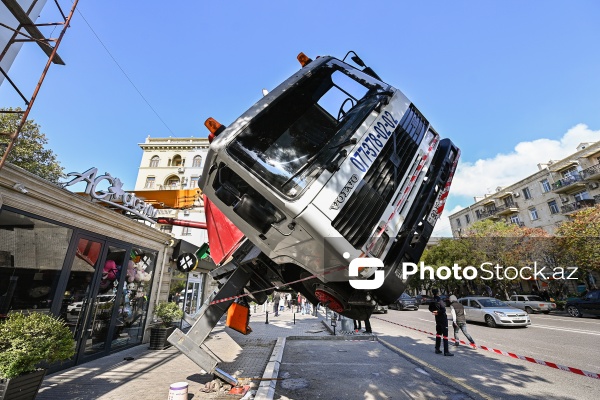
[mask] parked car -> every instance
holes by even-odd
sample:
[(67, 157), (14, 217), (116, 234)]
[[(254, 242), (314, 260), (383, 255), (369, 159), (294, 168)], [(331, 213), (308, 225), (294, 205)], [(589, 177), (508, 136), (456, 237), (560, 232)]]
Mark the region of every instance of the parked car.
[(417, 301), (419, 305), (427, 305), (433, 302), (433, 298), (426, 295), (418, 295), (414, 297)]
[(419, 306), (417, 303), (417, 299), (411, 296), (406, 293), (402, 293), (402, 295), (393, 303), (389, 305), (389, 308), (399, 310), (418, 310)]
[(376, 313), (380, 313), (387, 314), (388, 310), (388, 306), (386, 305), (381, 305), (377, 304), (373, 312), (374, 314)]
[(592, 290), (588, 292), (583, 297), (579, 298), (572, 298), (567, 300), (566, 307), (568, 314), (574, 317), (581, 317), (585, 314), (600, 316), (600, 290)]
[(522, 310), (510, 306), (502, 301), (492, 297), (479, 297), (473, 296), (459, 299), (458, 301), (465, 307), (466, 317), (468, 321), (482, 322), (486, 323), (489, 327), (505, 326), (526, 327), (532, 323), (528, 314)]
[[(67, 312), (72, 315), (76, 315), (80, 313), (83, 305), (83, 301), (79, 301), (71, 304), (67, 306)], [(115, 298), (115, 294), (108, 294), (106, 295), (98, 295), (96, 298), (96, 304), (99, 305), (108, 303), (113, 302)]]
[(521, 309), (525, 311), (529, 314), (537, 312), (542, 312), (547, 314), (551, 311), (556, 310), (556, 304), (548, 301), (544, 301), (540, 296), (534, 295), (512, 295), (509, 301), (505, 302), (510, 306)]

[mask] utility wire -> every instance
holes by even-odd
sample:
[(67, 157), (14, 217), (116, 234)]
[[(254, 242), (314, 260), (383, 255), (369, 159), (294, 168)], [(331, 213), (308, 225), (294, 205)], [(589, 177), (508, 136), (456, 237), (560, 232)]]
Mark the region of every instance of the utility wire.
[(140, 96), (144, 101), (173, 136), (176, 136), (170, 128), (160, 116), (157, 112), (143, 95), (120, 65), (105, 45), (99, 37), (78, 8), (77, 11), (83, 19), (84, 21), (97, 39), (111, 58), (127, 79)]

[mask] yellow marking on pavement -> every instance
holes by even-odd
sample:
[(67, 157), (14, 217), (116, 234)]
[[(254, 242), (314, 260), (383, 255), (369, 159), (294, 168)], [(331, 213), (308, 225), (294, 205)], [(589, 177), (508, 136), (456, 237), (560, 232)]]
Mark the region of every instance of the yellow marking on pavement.
[(401, 349), (378, 337), (378, 341), (382, 343), (383, 345), (407, 358), (411, 359), (412, 361), (437, 373), (443, 376), (472, 393), (477, 395), (484, 399), (488, 400), (492, 400), (492, 398), (483, 393), (471, 386), (457, 379), (441, 370), (426, 362), (421, 360)]

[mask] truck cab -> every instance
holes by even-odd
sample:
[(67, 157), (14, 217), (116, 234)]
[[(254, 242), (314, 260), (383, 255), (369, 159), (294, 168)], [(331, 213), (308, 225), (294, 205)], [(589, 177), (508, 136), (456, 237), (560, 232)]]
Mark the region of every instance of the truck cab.
[[(442, 140), (426, 119), (401, 91), (378, 79), (375, 74), (354, 67), (333, 57), (326, 56), (312, 60), (305, 58), (301, 69), (261, 99), (229, 126), (219, 130), (210, 147), (200, 183), (203, 192), (243, 233), (262, 253), (256, 262), (263, 266), (266, 280), (285, 283), (308, 298), (313, 304), (324, 303), (335, 311), (354, 319), (366, 319), (377, 304), (390, 304), (404, 291), (406, 281), (401, 273), (401, 262), (417, 262), (442, 211), (459, 155), (459, 149), (448, 139)], [(384, 277), (382, 286), (372, 290), (353, 289), (348, 280), (373, 278), (378, 268), (366, 265), (356, 278), (349, 275), (348, 263), (357, 258), (378, 258), (382, 262)]]

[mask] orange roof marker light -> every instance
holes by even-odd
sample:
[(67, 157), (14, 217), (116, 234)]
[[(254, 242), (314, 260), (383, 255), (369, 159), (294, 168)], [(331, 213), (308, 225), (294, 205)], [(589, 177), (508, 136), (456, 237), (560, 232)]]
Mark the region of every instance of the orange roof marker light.
[(214, 119), (214, 118), (211, 117), (206, 120), (204, 124), (208, 129), (211, 133), (208, 137), (209, 143), (211, 143), (217, 135), (218, 136), (225, 128), (225, 126), (224, 126)]
[(298, 60), (302, 66), (303, 67), (307, 65), (311, 62), (312, 62), (312, 59), (305, 55), (304, 53), (300, 52), (297, 57)]

